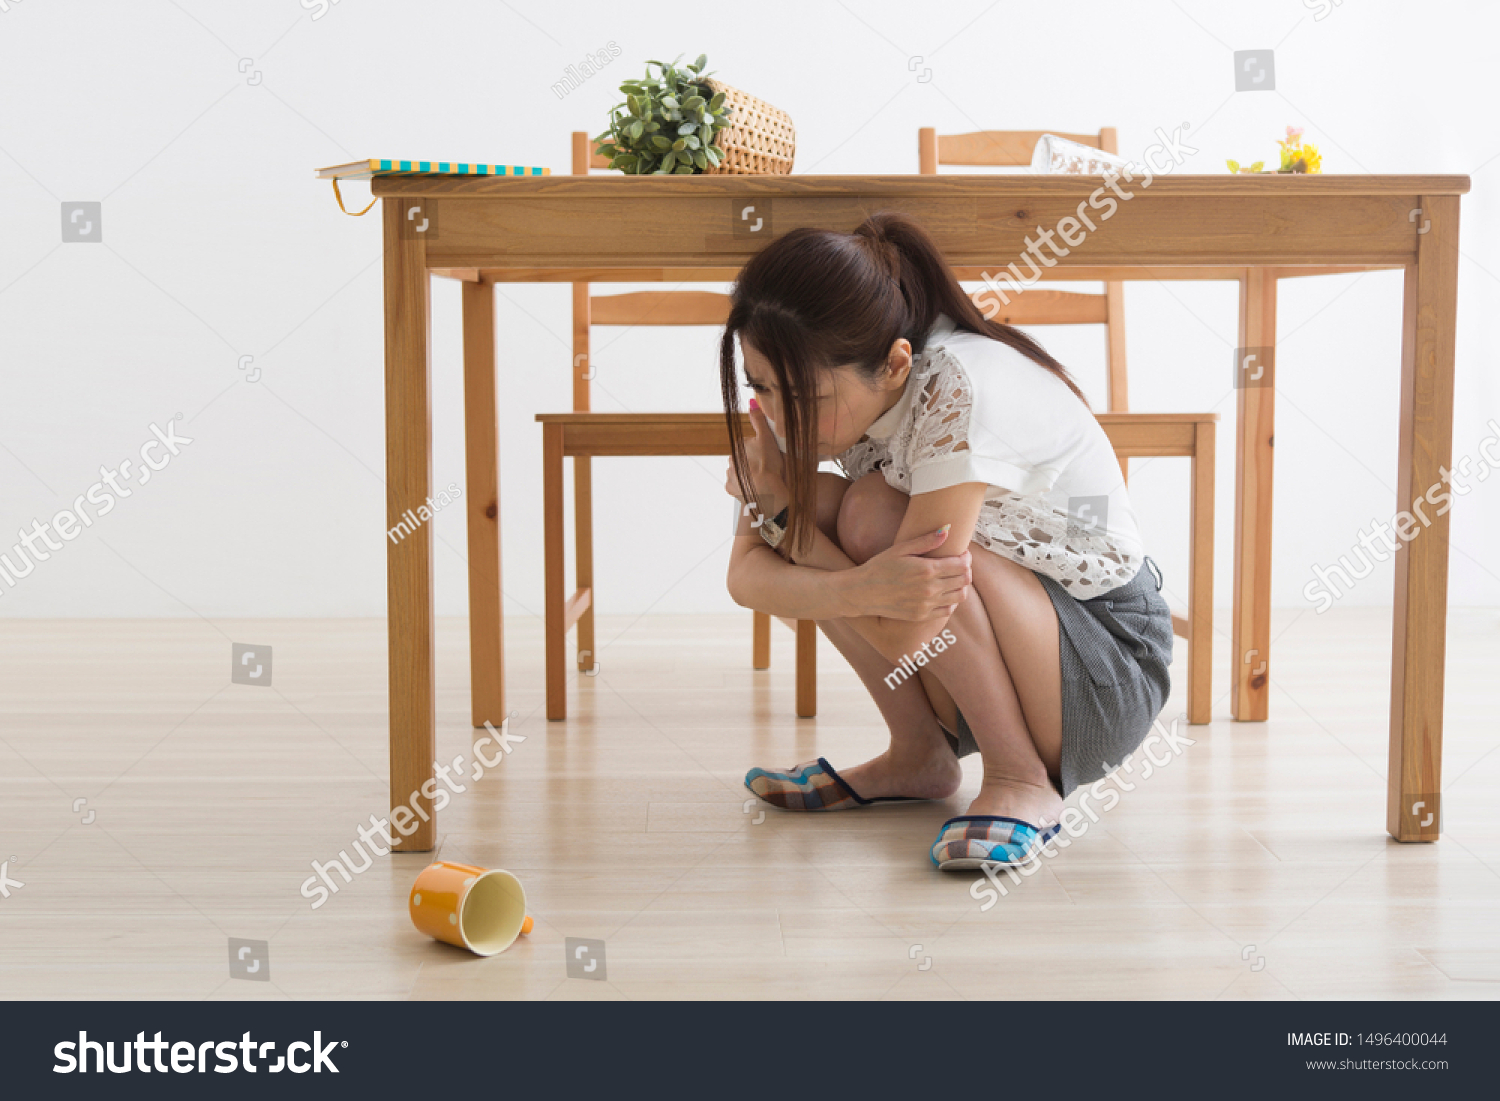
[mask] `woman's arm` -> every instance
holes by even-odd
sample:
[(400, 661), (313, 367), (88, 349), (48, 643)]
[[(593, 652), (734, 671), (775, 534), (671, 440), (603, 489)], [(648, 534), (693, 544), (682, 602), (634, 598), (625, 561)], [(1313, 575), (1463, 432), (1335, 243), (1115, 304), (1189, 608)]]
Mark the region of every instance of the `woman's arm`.
[[(920, 496), (921, 506), (908, 505), (895, 545), (859, 566), (820, 528), (816, 528), (811, 551), (793, 564), (785, 545), (775, 551), (765, 542), (743, 506), (726, 579), (730, 595), (739, 605), (782, 617), (815, 620), (844, 619), (854, 623), (881, 652), (914, 649), (940, 630), (970, 584), (968, 544), (983, 500), (984, 485), (976, 483)], [(761, 504), (772, 507), (786, 496), (781, 474), (782, 457), (763, 413), (752, 400), (750, 413), (755, 435), (746, 441), (746, 455)], [(740, 493), (732, 461), (725, 489), (738, 500)], [(937, 518), (924, 530), (919, 525), (949, 512), (957, 518), (945, 524)], [(930, 635), (921, 633), (935, 623)], [(956, 527), (959, 537), (949, 538)]]
[(823, 566), (792, 563), (754, 534), (735, 538), (727, 580), (730, 596), (741, 606), (781, 617), (813, 620), (824, 619), (888, 618), (893, 621), (927, 621), (940, 614), (945, 618), (963, 597), (970, 578), (968, 554), (931, 559), (923, 556), (944, 544), (949, 533), (939, 529), (893, 547), (859, 567), (820, 531), (814, 553)]
[[(925, 552), (924, 557), (939, 562), (962, 558), (966, 586), (971, 580), (969, 548), (988, 487), (982, 483), (967, 483), (910, 497), (896, 537), (897, 547), (940, 525), (947, 525), (948, 537), (940, 544)], [(865, 635), (868, 641), (894, 662), (903, 655), (915, 651), (942, 631), (955, 607), (950, 606), (936, 609), (930, 617), (916, 621), (879, 617)]]
[[(863, 610), (846, 620), (880, 652), (894, 662), (940, 633), (963, 593), (925, 607), (899, 608), (884, 606), (882, 599), (892, 578), (886, 575), (891, 568), (908, 569), (919, 564), (910, 560), (918, 555), (934, 577), (950, 578), (949, 587), (970, 583), (969, 547), (985, 495), (984, 483), (968, 483), (910, 497), (893, 547), (858, 567), (830, 540), (820, 532), (811, 554), (800, 561), (804, 564), (831, 571), (843, 571), (839, 589), (846, 603)], [(940, 530), (947, 533), (945, 538), (935, 538)]]
[(860, 613), (843, 595), (844, 581), (838, 573), (792, 564), (773, 549), (755, 532), (735, 537), (728, 573), (728, 592), (738, 605), (768, 614), (787, 618), (817, 620), (842, 619)]
[[(884, 615), (911, 620), (924, 620), (961, 600), (968, 580), (968, 557), (935, 563), (919, 557), (943, 543), (945, 534), (934, 530), (857, 568), (824, 531), (815, 527), (816, 543), (811, 559), (792, 564), (785, 545), (774, 551), (761, 537), (758, 524), (749, 516), (775, 515), (788, 497), (782, 477), (783, 458), (763, 412), (753, 400), (749, 412), (755, 434), (744, 442), (750, 476), (759, 500), (749, 508), (742, 502), (726, 583), (731, 596), (739, 605), (782, 617), (815, 620), (840, 619), (865, 615)], [(726, 476), (726, 492), (737, 500), (742, 497), (732, 458)]]

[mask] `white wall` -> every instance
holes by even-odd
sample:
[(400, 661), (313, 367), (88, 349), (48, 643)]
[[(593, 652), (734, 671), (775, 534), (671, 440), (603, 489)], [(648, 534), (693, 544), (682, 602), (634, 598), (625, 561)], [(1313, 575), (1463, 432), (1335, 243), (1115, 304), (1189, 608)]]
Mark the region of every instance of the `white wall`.
[[(1186, 121), (1198, 153), (1185, 171), (1221, 173), (1225, 157), (1270, 159), (1285, 124), (1305, 125), (1333, 173), (1470, 173), (1474, 189), (1464, 201), (1455, 456), (1473, 453), (1500, 409), (1491, 321), (1500, 310), (1500, 134), (1492, 121), (1498, 19), (1491, 3), (1331, 3), (1326, 18), (1298, 0), (1241, 5), (1211, 3), (778, 3), (703, 7), (691, 34), (628, 5), (343, 0), (317, 19), (297, 2), (9, 0), (0, 17), (0, 397), (0, 552), (15, 529), (52, 516), (180, 411), (184, 453), (0, 598), (3, 616), (379, 616), (385, 607), (380, 223), (343, 217), (313, 167), (371, 155), (568, 165), (568, 132), (600, 129), (619, 82), (651, 58), (706, 51), (720, 76), (790, 111), (799, 127), (798, 172), (915, 172), (917, 128), (1118, 128), (1127, 155)], [(1281, 284), (1275, 602), (1300, 606), (1311, 566), (1350, 550), (1358, 526), (1393, 512), (1401, 275), (1389, 272)], [(599, 585), (603, 612), (726, 610), (722, 578), (730, 519), (719, 460), (598, 462)], [(554, 286), (501, 288), (504, 547), (509, 612), (539, 612), (542, 574), (538, 412), (568, 408), (568, 289)], [(1220, 410), (1219, 603), (1227, 603), (1231, 578), (1234, 286), (1136, 283), (1127, 292), (1133, 405), (1140, 409)], [(713, 332), (599, 332), (597, 409), (713, 409), (717, 400)], [(458, 287), (442, 280), (433, 285), (436, 484), (463, 481)], [(1498, 477), (1463, 498), (1452, 523), (1454, 604), (1500, 605)], [(1164, 460), (1139, 469), (1132, 484), (1153, 551), (1180, 584), (1185, 563), (1185, 470)], [(462, 509), (438, 517), (438, 611), (465, 611)], [(1102, 400), (1102, 331), (1081, 328), (1040, 334)], [(1276, 49), (1276, 91), (1233, 94), (1232, 49)], [(103, 245), (60, 244), (60, 202), (102, 199)], [(613, 40), (624, 54), (562, 100), (550, 89), (566, 68)], [(1389, 602), (1389, 567), (1353, 592), (1352, 603)], [(253, 384), (236, 364), (246, 354), (263, 375)]]

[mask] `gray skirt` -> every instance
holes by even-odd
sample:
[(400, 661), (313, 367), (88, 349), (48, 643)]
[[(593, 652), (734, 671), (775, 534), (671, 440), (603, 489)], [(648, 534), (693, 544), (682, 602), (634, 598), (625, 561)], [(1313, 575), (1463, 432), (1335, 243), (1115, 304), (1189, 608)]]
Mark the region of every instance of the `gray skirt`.
[[(1053, 579), (1039, 574), (1059, 619), (1062, 701), (1061, 794), (1065, 797), (1075, 789), (1104, 777), (1141, 744), (1169, 697), (1173, 638), (1170, 610), (1160, 594), (1160, 573), (1149, 557), (1137, 575), (1125, 585), (1088, 600), (1078, 600)], [(956, 754), (961, 757), (978, 750), (971, 731), (961, 712), (957, 716), (957, 734), (945, 732)]]

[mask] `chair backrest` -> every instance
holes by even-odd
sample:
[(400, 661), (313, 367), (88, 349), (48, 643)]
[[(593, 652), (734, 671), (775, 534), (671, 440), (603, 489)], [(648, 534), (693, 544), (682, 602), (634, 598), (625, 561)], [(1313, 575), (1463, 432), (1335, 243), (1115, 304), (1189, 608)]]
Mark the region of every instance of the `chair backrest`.
[(1110, 127), (1100, 130), (1096, 135), (1058, 133), (1051, 131), (982, 131), (951, 135), (937, 135), (935, 128), (920, 128), (919, 133), (919, 171), (923, 174), (936, 174), (939, 165), (1009, 167), (1030, 165), (1037, 142), (1046, 132), (1109, 153), (1118, 153), (1116, 128)]
[[(634, 326), (722, 326), (727, 320), (730, 302), (728, 294), (705, 291), (647, 291), (610, 295), (591, 295), (589, 283), (573, 283), (574, 411), (587, 411), (590, 406), (590, 330), (593, 325)], [(593, 169), (608, 169), (609, 159), (597, 153), (589, 134), (580, 131), (572, 133), (572, 174), (585, 176)]]
[[(1007, 292), (1008, 301), (993, 320), (1012, 325), (1103, 324), (1106, 328), (1107, 409), (1118, 412), (1128, 409), (1123, 299), (1123, 282), (1106, 282), (1103, 294), (1034, 288), (1024, 291)], [(951, 135), (938, 135), (934, 127), (919, 128), (919, 173), (937, 174), (940, 165), (959, 166), (1015, 167), (1030, 165), (1037, 142), (1046, 132), (1107, 153), (1118, 153), (1116, 128), (1102, 128), (1096, 135), (1058, 133), (1051, 131), (982, 131)], [(983, 292), (975, 297), (981, 306), (994, 295)]]
[(572, 133), (572, 175), (587, 175), (591, 169), (609, 169), (609, 159), (595, 151), (594, 145), (587, 132), (577, 131)]

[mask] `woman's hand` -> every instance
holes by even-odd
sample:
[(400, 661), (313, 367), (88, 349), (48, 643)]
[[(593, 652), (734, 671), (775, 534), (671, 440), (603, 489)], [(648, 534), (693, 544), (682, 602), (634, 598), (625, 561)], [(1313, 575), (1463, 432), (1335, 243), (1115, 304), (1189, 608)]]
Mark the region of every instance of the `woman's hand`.
[[(754, 436), (744, 441), (748, 466), (747, 479), (753, 486), (759, 500), (757, 506), (767, 517), (775, 517), (787, 503), (788, 494), (783, 478), (783, 457), (770, 426), (757, 401), (751, 399), (749, 410)], [(726, 471), (726, 492), (743, 503), (742, 493), (736, 473), (732, 456)]]
[(951, 524), (939, 530), (895, 545), (859, 566), (832, 574), (851, 610), (850, 616), (877, 616), (913, 622), (923, 622), (950, 615), (965, 597), (967, 588), (972, 582), (970, 553), (934, 558), (921, 557), (944, 544)]

